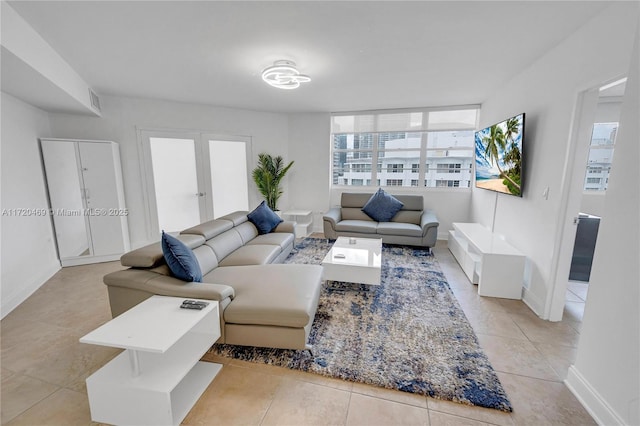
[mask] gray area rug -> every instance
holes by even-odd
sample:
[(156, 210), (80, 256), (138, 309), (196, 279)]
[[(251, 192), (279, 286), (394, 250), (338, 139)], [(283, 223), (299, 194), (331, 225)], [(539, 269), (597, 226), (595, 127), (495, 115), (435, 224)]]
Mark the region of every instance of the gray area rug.
[[(376, 286), (336, 282), (324, 283), (317, 312), (310, 336), (310, 342), (315, 349), (312, 357), (308, 351), (301, 351), (222, 345), (214, 345), (209, 353), (232, 358), (279, 366), (391, 389), (426, 395), (431, 397), (511, 412), (512, 407), (496, 374), (478, 343), (477, 337), (450, 289), (434, 256), (426, 250), (401, 246), (383, 245), (382, 285)], [(307, 238), (297, 244), (285, 263), (319, 264), (334, 242), (321, 239)]]

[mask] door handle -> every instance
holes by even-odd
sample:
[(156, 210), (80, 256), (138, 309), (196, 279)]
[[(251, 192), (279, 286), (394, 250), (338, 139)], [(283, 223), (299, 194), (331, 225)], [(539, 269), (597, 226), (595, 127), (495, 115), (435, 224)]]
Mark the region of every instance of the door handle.
[(206, 196), (205, 195), (205, 193), (203, 192), (198, 192), (200, 193), (196, 193), (195, 196), (202, 197)]

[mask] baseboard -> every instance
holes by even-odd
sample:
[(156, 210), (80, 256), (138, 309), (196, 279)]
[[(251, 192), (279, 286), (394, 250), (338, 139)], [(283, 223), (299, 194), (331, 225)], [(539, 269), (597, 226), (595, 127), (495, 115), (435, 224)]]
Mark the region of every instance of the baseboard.
[(46, 268), (36, 277), (29, 283), (27, 283), (17, 291), (7, 297), (3, 295), (0, 308), (1, 310), (1, 318), (3, 318), (23, 302), (36, 291), (49, 279), (62, 268), (58, 261), (55, 261)]
[(119, 261), (123, 253), (118, 254), (107, 255), (97, 256), (81, 256), (73, 258), (67, 259), (63, 259), (61, 262), (63, 267), (74, 266), (106, 262)]
[(542, 314), (544, 311), (544, 302), (535, 295), (532, 292), (525, 288), (523, 288), (523, 296), (522, 301), (537, 315), (542, 318)]
[(571, 365), (568, 371), (567, 377), (564, 381), (565, 384), (593, 418), (599, 425), (625, 425), (626, 423), (599, 394), (584, 377), (574, 365)]

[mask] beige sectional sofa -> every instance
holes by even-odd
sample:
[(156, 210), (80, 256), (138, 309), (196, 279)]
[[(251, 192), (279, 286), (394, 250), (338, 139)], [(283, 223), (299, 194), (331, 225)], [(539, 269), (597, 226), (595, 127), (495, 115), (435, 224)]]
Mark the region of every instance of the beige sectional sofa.
[(361, 210), (373, 194), (369, 193), (345, 193), (341, 193), (341, 202), (340, 207), (335, 207), (329, 210), (323, 217), (324, 236), (332, 240), (340, 236), (345, 236), (371, 238), (380, 238), (384, 243), (417, 246), (430, 248), (436, 244), (439, 222), (434, 212), (424, 208), (423, 196), (413, 195), (395, 195), (393, 196), (404, 204), (400, 211), (388, 222), (377, 222)]
[(220, 305), (221, 337), (217, 343), (292, 349), (309, 349), (307, 342), (318, 304), (321, 285), (322, 267), (318, 265), (281, 265), (293, 248), (295, 239), (294, 222), (282, 222), (272, 233), (259, 235), (256, 228), (247, 218), (247, 212), (236, 212), (182, 231), (177, 238), (193, 250), (203, 274), (203, 282), (186, 282), (173, 277), (165, 262), (160, 242), (129, 252), (122, 256), (121, 264), (131, 268), (106, 275), (103, 282), (107, 285), (112, 315), (116, 316), (155, 294), (188, 298), (216, 300)]

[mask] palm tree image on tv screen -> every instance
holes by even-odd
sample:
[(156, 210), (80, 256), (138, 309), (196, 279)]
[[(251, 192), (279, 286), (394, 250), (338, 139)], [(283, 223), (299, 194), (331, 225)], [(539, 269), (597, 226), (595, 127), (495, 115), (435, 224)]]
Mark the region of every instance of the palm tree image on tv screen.
[(476, 187), (522, 197), (522, 154), (524, 127), (524, 113), (486, 128), (475, 133), (476, 167)]

